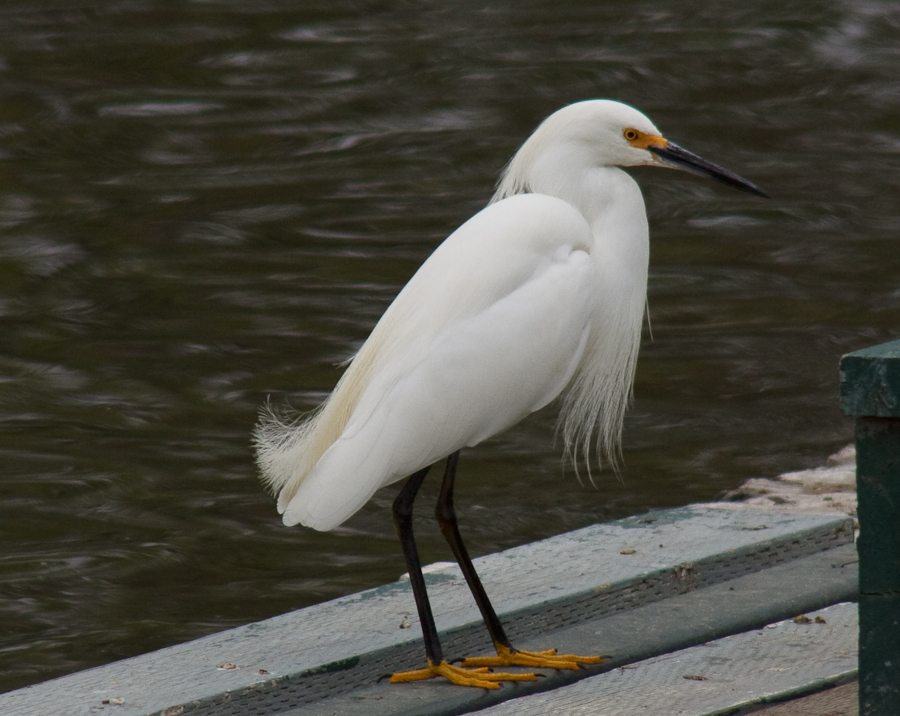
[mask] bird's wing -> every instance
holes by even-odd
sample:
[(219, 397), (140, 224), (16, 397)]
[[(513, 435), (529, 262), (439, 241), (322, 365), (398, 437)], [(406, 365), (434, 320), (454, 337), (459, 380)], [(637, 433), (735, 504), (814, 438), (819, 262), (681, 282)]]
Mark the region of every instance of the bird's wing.
[(328, 530), (339, 524), (359, 509), (380, 486), (398, 480), (462, 447), (470, 446), (502, 431), (557, 397), (576, 370), (589, 335), (597, 275), (590, 256), (591, 232), (582, 216), (566, 202), (537, 194), (508, 198), (483, 210), (447, 239), (421, 268), (389, 308), (354, 361), (354, 367), (365, 374), (365, 385), (341, 436), (334, 441), (286, 505), (284, 522)]

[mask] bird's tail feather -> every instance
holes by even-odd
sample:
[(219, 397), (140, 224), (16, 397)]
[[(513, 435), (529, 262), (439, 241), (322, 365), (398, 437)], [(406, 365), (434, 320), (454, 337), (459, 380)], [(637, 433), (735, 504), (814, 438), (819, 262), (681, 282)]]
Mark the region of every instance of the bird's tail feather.
[(262, 483), (278, 498), (278, 511), (282, 513), (300, 485), (324, 453), (339, 435), (346, 421), (345, 417), (337, 414), (335, 401), (329, 399), (317, 409), (305, 414), (300, 414), (290, 408), (275, 408), (267, 403), (262, 410), (253, 436)]

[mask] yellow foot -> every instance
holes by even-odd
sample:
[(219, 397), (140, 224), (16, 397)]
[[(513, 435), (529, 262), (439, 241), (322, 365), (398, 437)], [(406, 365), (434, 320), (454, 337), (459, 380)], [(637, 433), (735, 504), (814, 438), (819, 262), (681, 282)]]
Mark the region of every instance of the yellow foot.
[(602, 663), (603, 658), (599, 656), (558, 655), (556, 649), (534, 652), (513, 649), (500, 645), (496, 645), (497, 657), (481, 657), (469, 658), (462, 661), (462, 667), (495, 667), (524, 666), (540, 668), (568, 669), (577, 670), (579, 663), (592, 664)]
[(438, 676), (442, 676), (454, 684), (495, 689), (499, 688), (498, 681), (536, 681), (538, 676), (528, 673), (517, 674), (500, 672), (490, 672), (487, 667), (470, 669), (452, 665), (445, 661), (441, 662), (436, 666), (429, 661), (427, 668), (412, 671), (393, 674), (390, 678), (390, 682), (399, 683), (433, 678)]

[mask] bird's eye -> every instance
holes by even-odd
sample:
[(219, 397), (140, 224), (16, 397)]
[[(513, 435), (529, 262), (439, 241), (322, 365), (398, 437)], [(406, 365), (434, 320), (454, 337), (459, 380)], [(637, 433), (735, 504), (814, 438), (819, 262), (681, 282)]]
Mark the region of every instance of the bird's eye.
[(624, 138), (630, 142), (637, 140), (639, 136), (639, 132), (637, 130), (629, 128), (629, 129), (624, 130)]

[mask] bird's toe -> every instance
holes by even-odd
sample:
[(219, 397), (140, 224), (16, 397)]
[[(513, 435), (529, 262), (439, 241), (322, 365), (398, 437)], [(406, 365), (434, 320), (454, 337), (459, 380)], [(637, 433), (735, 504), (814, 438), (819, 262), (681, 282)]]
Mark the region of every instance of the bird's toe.
[(475, 668), (468, 668), (453, 665), (445, 661), (435, 665), (430, 662), (427, 668), (404, 672), (399, 672), (392, 675), (390, 679), (391, 683), (401, 683), (429, 679), (440, 676), (457, 685), (496, 689), (500, 687), (498, 682), (505, 681), (532, 681), (537, 679), (537, 675), (525, 673), (491, 672), (486, 666)]
[(537, 668), (548, 668), (577, 670), (580, 664), (598, 664), (603, 662), (603, 658), (599, 656), (581, 656), (568, 654), (564, 655), (558, 654), (556, 649), (537, 651), (520, 650), (498, 645), (496, 656), (488, 657), (474, 657), (463, 660), (462, 667), (498, 667), (523, 666)]

